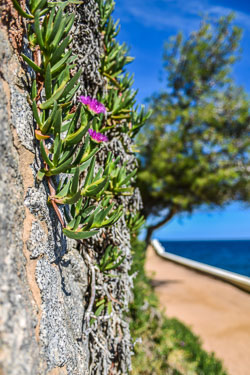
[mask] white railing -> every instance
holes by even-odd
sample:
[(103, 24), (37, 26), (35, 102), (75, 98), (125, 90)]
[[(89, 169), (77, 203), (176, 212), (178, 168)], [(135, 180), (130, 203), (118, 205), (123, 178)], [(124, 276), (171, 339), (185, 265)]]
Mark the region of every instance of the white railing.
[(250, 292), (250, 278), (246, 276), (243, 276), (239, 274), (228, 271), (199, 262), (188, 259), (165, 251), (163, 247), (157, 239), (154, 239), (150, 242), (158, 255), (166, 259), (182, 265), (207, 274), (218, 278), (235, 285), (246, 291)]

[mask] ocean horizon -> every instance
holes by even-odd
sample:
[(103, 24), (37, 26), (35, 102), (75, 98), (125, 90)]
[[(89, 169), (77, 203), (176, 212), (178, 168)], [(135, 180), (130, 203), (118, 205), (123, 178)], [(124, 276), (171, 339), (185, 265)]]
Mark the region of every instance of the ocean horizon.
[(159, 241), (166, 251), (180, 256), (216, 267), (250, 277), (250, 239), (214, 240), (165, 240), (159, 239)]

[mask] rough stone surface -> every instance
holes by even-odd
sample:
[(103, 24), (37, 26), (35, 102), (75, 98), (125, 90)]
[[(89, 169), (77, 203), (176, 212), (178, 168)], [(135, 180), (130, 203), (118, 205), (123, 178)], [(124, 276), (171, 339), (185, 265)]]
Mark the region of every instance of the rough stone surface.
[[(105, 82), (99, 73), (100, 61), (103, 52), (102, 45), (102, 39), (99, 30), (99, 15), (97, 1), (95, 0), (86, 0), (82, 6), (77, 7), (74, 27), (72, 31), (73, 39), (72, 48), (74, 53), (78, 55), (78, 62), (77, 60), (78, 68), (82, 68), (81, 85), (79, 89), (79, 94), (95, 96), (99, 90), (102, 90)], [(71, 10), (76, 10), (72, 5)]]
[[(88, 344), (90, 354), (88, 367), (91, 374), (105, 375), (112, 374), (127, 374), (131, 368), (131, 356), (133, 352), (133, 347), (129, 330), (129, 323), (123, 318), (132, 297), (132, 278), (128, 273), (132, 263), (130, 240), (130, 235), (124, 215), (114, 226), (103, 231), (96, 236), (86, 241), (79, 248), (89, 268), (94, 267), (102, 256), (107, 246), (111, 244), (117, 246), (125, 258), (119, 269), (112, 271), (117, 277), (111, 278), (101, 273), (96, 266), (95, 273), (95, 298), (98, 302), (102, 297), (112, 302), (112, 313), (102, 315), (94, 320), (93, 324), (89, 327), (86, 320), (83, 326), (83, 334)], [(96, 0), (90, 0), (78, 8), (75, 25), (73, 44), (73, 49), (80, 57), (78, 61), (78, 69), (83, 68), (82, 84), (79, 93), (95, 96), (106, 92), (106, 81), (101, 77), (98, 70), (103, 52), (102, 39), (99, 33), (99, 15)], [(132, 140), (125, 134), (116, 129), (108, 134), (109, 142), (104, 144), (97, 155), (98, 166), (104, 166), (109, 150), (113, 153), (114, 157), (120, 155), (120, 166), (126, 162), (128, 171), (132, 171), (138, 165), (131, 149)], [(136, 188), (132, 196), (123, 196), (112, 198), (117, 205), (122, 204), (125, 212), (135, 212), (141, 208), (141, 198), (139, 192)], [(88, 257), (92, 260), (88, 265)]]
[[(46, 374), (58, 367), (58, 374), (88, 374), (85, 346), (81, 344), (82, 324), (84, 311), (88, 272), (82, 257), (74, 249), (68, 252), (67, 243), (57, 219), (47, 205), (47, 188), (44, 184), (36, 185), (34, 177), (40, 165), (38, 149), (34, 142), (32, 113), (26, 99), (27, 91), (17, 86), (16, 78), (20, 72), (20, 66), (12, 51), (5, 34), (1, 30), (0, 41), (1, 84), (0, 96), (1, 146), (0, 181), (1, 203), (0, 202), (1, 240), (0, 287), (1, 291), (0, 308), (0, 348), (0, 373), (26, 375)], [(33, 163), (26, 169), (21, 166), (27, 152), (32, 155)], [(14, 146), (13, 137), (15, 130), (17, 135), (18, 153)], [(24, 233), (26, 241), (22, 242)], [(26, 249), (26, 260), (24, 255)]]
[[(130, 235), (124, 216), (113, 227), (101, 231), (94, 237), (80, 245), (66, 239), (62, 233), (61, 226), (52, 209), (47, 205), (48, 189), (46, 183), (36, 184), (35, 177), (41, 163), (38, 145), (34, 138), (34, 125), (30, 106), (27, 101), (27, 85), (30, 81), (30, 71), (26, 68), (22, 70), (5, 34), (1, 30), (0, 39), (0, 145), (1, 149), (0, 178), (1, 259), (0, 266), (0, 375), (43, 375), (47, 374), (90, 375), (123, 375), (129, 372), (131, 365), (132, 346), (128, 322), (123, 318), (132, 295), (132, 277), (128, 275), (131, 263)], [(78, 65), (83, 71), (79, 93), (95, 96), (105, 90), (105, 83), (98, 70), (103, 51), (99, 25), (98, 7), (96, 0), (88, 0), (76, 8), (76, 20), (73, 32), (73, 51), (79, 55)], [(127, 162), (129, 172), (136, 167), (136, 161), (130, 149), (131, 140), (125, 135), (116, 130), (109, 134), (110, 142), (103, 146), (98, 154), (98, 164), (104, 166), (108, 151), (121, 156), (121, 165)], [(126, 257), (120, 267), (112, 272), (116, 277), (110, 277), (100, 272), (97, 265), (109, 243), (118, 247)], [(133, 196), (116, 198), (115, 203), (124, 205), (124, 212), (135, 212), (141, 207), (140, 193), (135, 189)], [(112, 303), (112, 312), (95, 317), (92, 297), (96, 300), (103, 298)], [(94, 319), (91, 325), (90, 318)]]
[(0, 86), (0, 153), (1, 157), (0, 170), (0, 284), (0, 344), (1, 348), (0, 355), (0, 373), (17, 375), (22, 374), (38, 374), (39, 363), (37, 359), (39, 355), (39, 347), (35, 339), (35, 328), (37, 324), (36, 313), (36, 307), (33, 302), (27, 279), (25, 266), (26, 262), (23, 252), (22, 230), (24, 218), (23, 189), (19, 166), (19, 158), (13, 142), (13, 135), (11, 131), (10, 100), (10, 85), (14, 84), (13, 79), (17, 62), (11, 52), (6, 36), (0, 29), (0, 65), (1, 69)]

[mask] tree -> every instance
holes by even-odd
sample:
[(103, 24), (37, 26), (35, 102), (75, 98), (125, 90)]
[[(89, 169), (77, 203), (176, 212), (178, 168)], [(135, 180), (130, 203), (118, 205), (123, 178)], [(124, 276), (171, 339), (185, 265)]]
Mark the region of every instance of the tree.
[(147, 219), (149, 215), (159, 216), (160, 220), (155, 224), (148, 227), (147, 238), (148, 243), (153, 231), (169, 221), (174, 215), (184, 212), (190, 212), (202, 205), (206, 204), (212, 207), (217, 206), (221, 207), (233, 200), (249, 201), (249, 160), (249, 130), (250, 118), (248, 97), (242, 88), (235, 85), (230, 75), (232, 65), (237, 58), (241, 31), (236, 27), (232, 25), (232, 15), (220, 19), (216, 22), (210, 23), (203, 21), (199, 30), (192, 33), (188, 39), (184, 41), (181, 32), (166, 44), (164, 52), (164, 70), (166, 75), (167, 85), (163, 91), (153, 95), (149, 101), (153, 114), (138, 139), (140, 148), (140, 166), (138, 180), (144, 204), (144, 214)]

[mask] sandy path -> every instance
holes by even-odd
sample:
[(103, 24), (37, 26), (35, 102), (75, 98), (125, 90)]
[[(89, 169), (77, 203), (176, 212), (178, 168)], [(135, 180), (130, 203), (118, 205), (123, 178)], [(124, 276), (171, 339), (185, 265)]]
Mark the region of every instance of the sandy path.
[(175, 317), (192, 327), (193, 332), (199, 335), (202, 339), (204, 348), (209, 351), (214, 351), (219, 358), (223, 360), (224, 364), (230, 375), (250, 375), (250, 295), (239, 289), (226, 283), (186, 268), (161, 258), (150, 247), (147, 252), (146, 269), (149, 273), (156, 272), (153, 278), (156, 291), (160, 300), (161, 306), (166, 308), (166, 312), (169, 317)]

